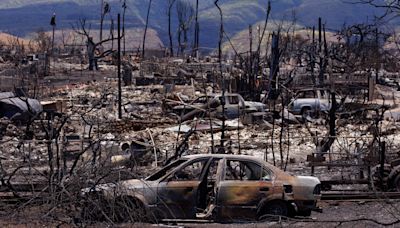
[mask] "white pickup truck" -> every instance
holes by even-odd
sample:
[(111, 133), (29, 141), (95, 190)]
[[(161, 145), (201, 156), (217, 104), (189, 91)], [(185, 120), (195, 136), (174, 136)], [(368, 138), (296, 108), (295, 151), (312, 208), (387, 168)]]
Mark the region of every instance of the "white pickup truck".
[[(331, 109), (332, 103), (331, 98), (331, 94), (328, 90), (312, 89), (308, 89), (306, 90), (302, 90), (297, 92), (295, 98), (294, 97), (288, 106), (290, 112), (296, 115), (300, 115), (305, 116), (312, 115), (321, 112), (327, 112)], [(340, 97), (338, 95), (335, 100), (340, 104)]]

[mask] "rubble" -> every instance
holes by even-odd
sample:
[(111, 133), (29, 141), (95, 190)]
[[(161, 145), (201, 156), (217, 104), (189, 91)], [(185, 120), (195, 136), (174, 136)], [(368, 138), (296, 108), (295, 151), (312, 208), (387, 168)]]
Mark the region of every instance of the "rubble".
[[(371, 190), (371, 183), (379, 185), (381, 190), (400, 191), (399, 157), (400, 153), (400, 95), (394, 80), (382, 77), (380, 84), (372, 84), (370, 72), (339, 73), (326, 71), (322, 76), (327, 80), (316, 89), (316, 82), (311, 82), (308, 66), (282, 65), (277, 76), (265, 65), (277, 63), (268, 59), (256, 69), (247, 69), (247, 57), (226, 60), (211, 58), (154, 58), (145, 60), (131, 51), (122, 57), (122, 83), (120, 92), (118, 88), (116, 52), (99, 61), (99, 71), (88, 72), (85, 59), (80, 56), (65, 56), (54, 54), (49, 65), (39, 63), (50, 56), (29, 55), (20, 68), (0, 57), (0, 89), (8, 92), (0, 93), (0, 171), (5, 173), (0, 185), (10, 193), (17, 195), (12, 186), (31, 186), (46, 185), (45, 189), (29, 189), (29, 193), (46, 192), (49, 201), (78, 193), (83, 188), (95, 188), (105, 183), (116, 183), (127, 179), (140, 178), (187, 155), (212, 154), (249, 155), (296, 175), (315, 175), (324, 183), (340, 183), (333, 187), (340, 190), (356, 189), (364, 191)], [(298, 94), (307, 91), (318, 92), (314, 97), (299, 97)], [(354, 180), (361, 185), (341, 186)], [(383, 177), (379, 172), (381, 166), (386, 167)], [(294, 71), (288, 68), (303, 68)], [(18, 89), (16, 85), (25, 85)], [(18, 80), (12, 81), (19, 74)]]

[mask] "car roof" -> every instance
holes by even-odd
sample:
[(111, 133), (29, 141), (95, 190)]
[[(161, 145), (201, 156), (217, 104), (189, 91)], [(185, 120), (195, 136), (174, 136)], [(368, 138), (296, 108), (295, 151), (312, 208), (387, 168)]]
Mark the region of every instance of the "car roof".
[(254, 160), (262, 160), (254, 156), (247, 155), (243, 155), (225, 154), (196, 154), (194, 155), (189, 155), (183, 156), (183, 158), (187, 158), (191, 159), (196, 158), (200, 158), (204, 157), (204, 158), (208, 157), (223, 158), (242, 158)]
[(182, 158), (190, 159), (205, 158), (217, 158), (236, 159), (242, 159), (249, 160), (260, 163), (266, 166), (276, 172), (284, 173), (285, 172), (276, 167), (269, 164), (263, 160), (261, 158), (249, 155), (242, 155), (224, 154), (197, 154), (193, 155), (190, 155), (182, 156)]
[[(201, 94), (196, 98), (208, 96), (209, 97), (213, 97), (222, 96), (222, 94), (220, 93), (210, 93), (206, 94)], [(229, 92), (225, 93), (225, 96), (237, 96), (240, 94), (236, 93), (227, 93)]]

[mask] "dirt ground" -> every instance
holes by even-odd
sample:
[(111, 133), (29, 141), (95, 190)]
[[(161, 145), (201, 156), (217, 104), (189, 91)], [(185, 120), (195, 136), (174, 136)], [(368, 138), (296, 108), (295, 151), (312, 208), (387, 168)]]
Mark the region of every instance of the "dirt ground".
[[(361, 201), (359, 202), (322, 202), (323, 213), (314, 212), (310, 218), (297, 218), (289, 221), (275, 222), (246, 223), (226, 224), (177, 224), (186, 227), (200, 228), (213, 227), (252, 228), (271, 227), (340, 227), (350, 227), (354, 228), (375, 227), (400, 227), (400, 221), (392, 225), (383, 225), (396, 222), (400, 217), (400, 201), (392, 201), (390, 204), (386, 202), (365, 202)], [(373, 222), (372, 220), (379, 222), (377, 223)], [(353, 221), (351, 222), (345, 222), (347, 221)], [(372, 221), (367, 221), (369, 219)]]
[(210, 227), (254, 228), (269, 227), (350, 227), (354, 228), (375, 227), (400, 227), (400, 201), (391, 201), (390, 203), (385, 201), (367, 202), (363, 201), (355, 202), (328, 202), (327, 201), (320, 203), (323, 209), (323, 213), (313, 212), (311, 218), (297, 218), (289, 221), (275, 222), (246, 223), (226, 224), (177, 224), (183, 227), (203, 228)]
[(0, 227), (14, 227), (18, 228), (37, 227), (118, 227), (124, 228), (129, 227), (173, 227), (204, 228), (214, 227), (223, 228), (250, 228), (273, 227), (349, 227), (353, 228), (376, 227), (400, 227), (400, 200), (383, 200), (373, 202), (359, 201), (355, 202), (343, 201), (325, 201), (320, 204), (323, 209), (323, 213), (313, 212), (310, 218), (303, 218), (299, 217), (289, 220), (262, 222), (225, 223), (194, 223), (190, 222), (186, 223), (166, 224), (117, 224), (111, 225), (108, 223), (82, 224), (71, 221), (67, 224), (66, 222), (51, 220), (53, 222), (46, 222), (47, 218), (21, 217), (16, 218), (14, 217), (2, 218), (0, 221)]

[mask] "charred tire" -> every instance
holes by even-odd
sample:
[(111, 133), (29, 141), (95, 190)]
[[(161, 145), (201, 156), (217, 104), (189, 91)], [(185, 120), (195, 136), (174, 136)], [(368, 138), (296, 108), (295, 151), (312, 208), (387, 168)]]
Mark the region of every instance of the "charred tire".
[(121, 223), (124, 222), (145, 222), (148, 220), (145, 208), (142, 202), (139, 200), (132, 197), (127, 196), (123, 196), (116, 199), (113, 209), (111, 212), (110, 218), (115, 222)]
[(287, 216), (291, 218), (294, 218), (296, 216), (297, 212), (294, 206), (290, 204), (287, 204), (288, 209), (288, 213)]
[(81, 219), (84, 221), (104, 221), (106, 218), (106, 212), (109, 211), (107, 207), (108, 203), (100, 193), (94, 192), (88, 195), (84, 200), (84, 204), (81, 213)]
[(302, 117), (304, 120), (309, 116), (311, 116), (311, 108), (309, 107), (304, 107), (302, 108), (300, 113)]
[(393, 181), (393, 185), (392, 189), (396, 191), (400, 191), (400, 175), (397, 175), (395, 179)]
[(278, 219), (279, 216), (287, 217), (289, 213), (289, 208), (286, 202), (277, 200), (275, 201), (267, 202), (262, 208), (259, 213), (258, 218), (260, 220), (265, 220), (265, 219), (269, 220), (273, 220)]
[(311, 216), (312, 210), (311, 209), (307, 209), (309, 210), (299, 211), (297, 214), (297, 215), (302, 216), (308, 217)]
[[(384, 191), (388, 189), (388, 184), (389, 176), (391, 172), (392, 169), (390, 165), (389, 164), (385, 164), (384, 166), (383, 175), (381, 178), (380, 169), (380, 165), (377, 165), (371, 168), (371, 173), (372, 181), (376, 190)], [(382, 179), (382, 184), (381, 182)]]
[(394, 167), (392, 171), (391, 171), (389, 175), (388, 180), (389, 189), (400, 192), (400, 165), (399, 165), (395, 167)]

